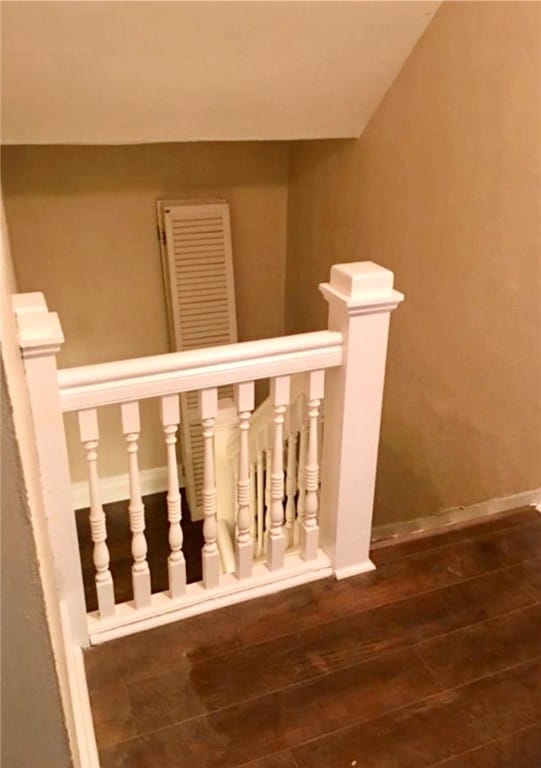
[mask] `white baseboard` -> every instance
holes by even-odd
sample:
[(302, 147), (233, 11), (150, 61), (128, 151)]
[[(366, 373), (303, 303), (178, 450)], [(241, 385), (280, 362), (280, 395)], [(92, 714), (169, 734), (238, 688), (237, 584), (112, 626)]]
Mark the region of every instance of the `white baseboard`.
[[(127, 472), (126, 474), (100, 478), (101, 503), (110, 503), (129, 499), (129, 480)], [(139, 474), (141, 486), (141, 492), (143, 496), (167, 490), (168, 481), (167, 474), (167, 466), (141, 470)], [(87, 481), (72, 483), (71, 488), (72, 501), (74, 509), (83, 509), (89, 507), (89, 491)], [(180, 486), (183, 487), (183, 475), (179, 466), (179, 478)]]
[(64, 602), (60, 600), (60, 610), (69, 690), (75, 733), (71, 735), (75, 742), (76, 753), (75, 757), (77, 768), (100, 768), (100, 763), (92, 715), (82, 648), (75, 644), (73, 640), (67, 610)]
[(335, 569), (334, 574), (337, 580), (339, 580), (372, 571), (377, 568), (369, 558), (361, 563), (355, 564), (355, 565), (338, 569)]
[(435, 531), (440, 528), (457, 525), (526, 506), (533, 506), (541, 512), (541, 488), (540, 488), (504, 497), (497, 498), (467, 506), (462, 506), (447, 508), (436, 514), (429, 516), (401, 522), (396, 522), (374, 527), (372, 533), (372, 543), (391, 538), (399, 538), (428, 531)]

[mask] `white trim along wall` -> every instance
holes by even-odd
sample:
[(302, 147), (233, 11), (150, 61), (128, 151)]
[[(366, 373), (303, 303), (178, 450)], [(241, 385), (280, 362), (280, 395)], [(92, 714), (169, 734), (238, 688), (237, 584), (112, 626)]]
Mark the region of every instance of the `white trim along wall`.
[(466, 506), (458, 506), (441, 510), (439, 513), (424, 517), (400, 522), (391, 523), (374, 527), (372, 534), (372, 543), (387, 543), (388, 539), (402, 538), (424, 533), (435, 532), (446, 527), (455, 526), (482, 519), (491, 515), (508, 512), (514, 509), (527, 506), (534, 506), (541, 513), (541, 488), (493, 499)]

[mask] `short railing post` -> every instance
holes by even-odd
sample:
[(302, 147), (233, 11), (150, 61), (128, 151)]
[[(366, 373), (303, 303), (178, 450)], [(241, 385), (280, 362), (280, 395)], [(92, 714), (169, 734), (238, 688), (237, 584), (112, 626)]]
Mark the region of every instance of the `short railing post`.
[(71, 499), (69, 466), (62, 413), (60, 407), (57, 375), (56, 356), (64, 340), (58, 316), (53, 312), (49, 312), (43, 294), (39, 293), (16, 294), (13, 298), (13, 306), (17, 321), (19, 336), (19, 345), (22, 353), (32, 413), (44, 504), (60, 597), (65, 602), (70, 620), (73, 639), (79, 646), (87, 646), (89, 642), (81, 567), (75, 517)]
[(390, 313), (404, 299), (403, 295), (393, 289), (393, 273), (371, 262), (359, 262), (332, 266), (330, 282), (319, 286), (329, 305), (329, 330), (342, 332), (344, 339), (342, 366), (327, 370), (325, 389), (325, 427), (321, 468), (321, 490), (320, 543), (330, 557), (337, 579), (374, 569), (369, 554), (386, 357)]

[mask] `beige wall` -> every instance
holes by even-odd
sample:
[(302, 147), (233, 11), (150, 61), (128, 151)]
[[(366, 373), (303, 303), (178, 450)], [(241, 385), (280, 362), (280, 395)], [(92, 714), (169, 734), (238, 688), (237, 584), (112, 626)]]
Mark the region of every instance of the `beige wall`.
[(147, 2), (9, 2), (2, 5), (1, 51), (2, 57), (2, 134), (4, 142), (15, 144), (126, 144), (180, 141), (316, 138), (358, 135), (438, 6), (434, 0), (399, 2), (292, 2)]
[[(60, 314), (66, 341), (58, 360), (62, 367), (165, 352), (169, 350), (155, 210), (155, 199), (218, 196), (230, 202), (239, 335), (241, 340), (281, 335), (284, 329), (284, 294), (286, 249), (287, 177), (287, 145), (275, 143), (209, 143), (114, 147), (12, 147), (3, 149), (3, 184), (7, 218), (19, 291), (44, 291), (49, 307)], [(126, 472), (126, 458), (116, 410), (102, 412), (101, 468), (105, 476)], [(157, 424), (157, 410), (154, 403), (144, 411), (141, 468), (164, 465), (163, 444)], [(70, 441), (74, 479), (82, 479), (85, 471), (70, 419)]]
[(326, 279), (331, 263), (369, 258), (395, 270), (397, 287), (406, 293), (406, 302), (393, 317), (378, 478), (376, 524), (423, 516), (451, 506), (468, 504), (541, 487), (541, 203), (540, 166), (541, 108), (540, 7), (537, 3), (467, 3), (445, 3), (413, 52), (359, 141), (300, 143), (291, 149), (288, 227), (287, 328), (292, 332), (319, 328), (325, 321), (325, 307), (313, 284)]
[[(289, 193), (287, 146), (269, 143), (160, 145), (125, 147), (15, 147), (4, 150), (3, 181), (20, 290), (44, 290), (52, 308), (60, 312), (67, 340), (60, 362), (67, 365), (166, 351), (167, 339), (154, 211), (156, 197), (220, 194), (231, 201), (240, 332), (242, 339), (281, 334), (285, 309), (287, 332), (324, 327), (326, 307), (316, 288), (334, 262), (371, 258), (392, 268), (407, 299), (393, 319), (377, 495), (377, 523), (419, 516), (541, 486), (541, 331), (541, 293), (539, 145), (540, 88), (539, 5), (534, 3), (444, 3), (359, 140), (293, 143), (289, 153)], [(116, 412), (103, 420), (102, 467), (107, 475), (124, 472), (127, 464)], [(148, 437), (158, 432), (155, 411), (146, 409), (140, 463), (147, 468), (163, 464), (162, 444)], [(85, 474), (78, 450), (74, 479)], [(286, 203), (288, 256), (285, 264)]]

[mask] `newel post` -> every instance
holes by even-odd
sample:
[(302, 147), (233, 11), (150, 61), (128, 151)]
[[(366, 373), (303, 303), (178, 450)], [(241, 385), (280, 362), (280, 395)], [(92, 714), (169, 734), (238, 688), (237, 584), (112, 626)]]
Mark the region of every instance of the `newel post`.
[(342, 332), (344, 339), (344, 353), (342, 366), (327, 370), (325, 398), (325, 426), (322, 463), (321, 503), (321, 545), (330, 557), (337, 578), (342, 578), (373, 569), (369, 553), (386, 357), (390, 313), (404, 299), (403, 295), (393, 289), (393, 273), (371, 262), (359, 262), (332, 266), (330, 282), (319, 286), (329, 305), (329, 330)]
[(44, 505), (60, 598), (65, 602), (70, 619), (72, 636), (75, 643), (81, 646), (89, 645), (84, 594), (75, 517), (70, 492), (70, 476), (63, 419), (60, 407), (56, 357), (64, 338), (57, 314), (48, 310), (43, 293), (27, 293), (13, 296), (13, 305), (18, 327), (18, 339), (23, 359), (33, 420)]

